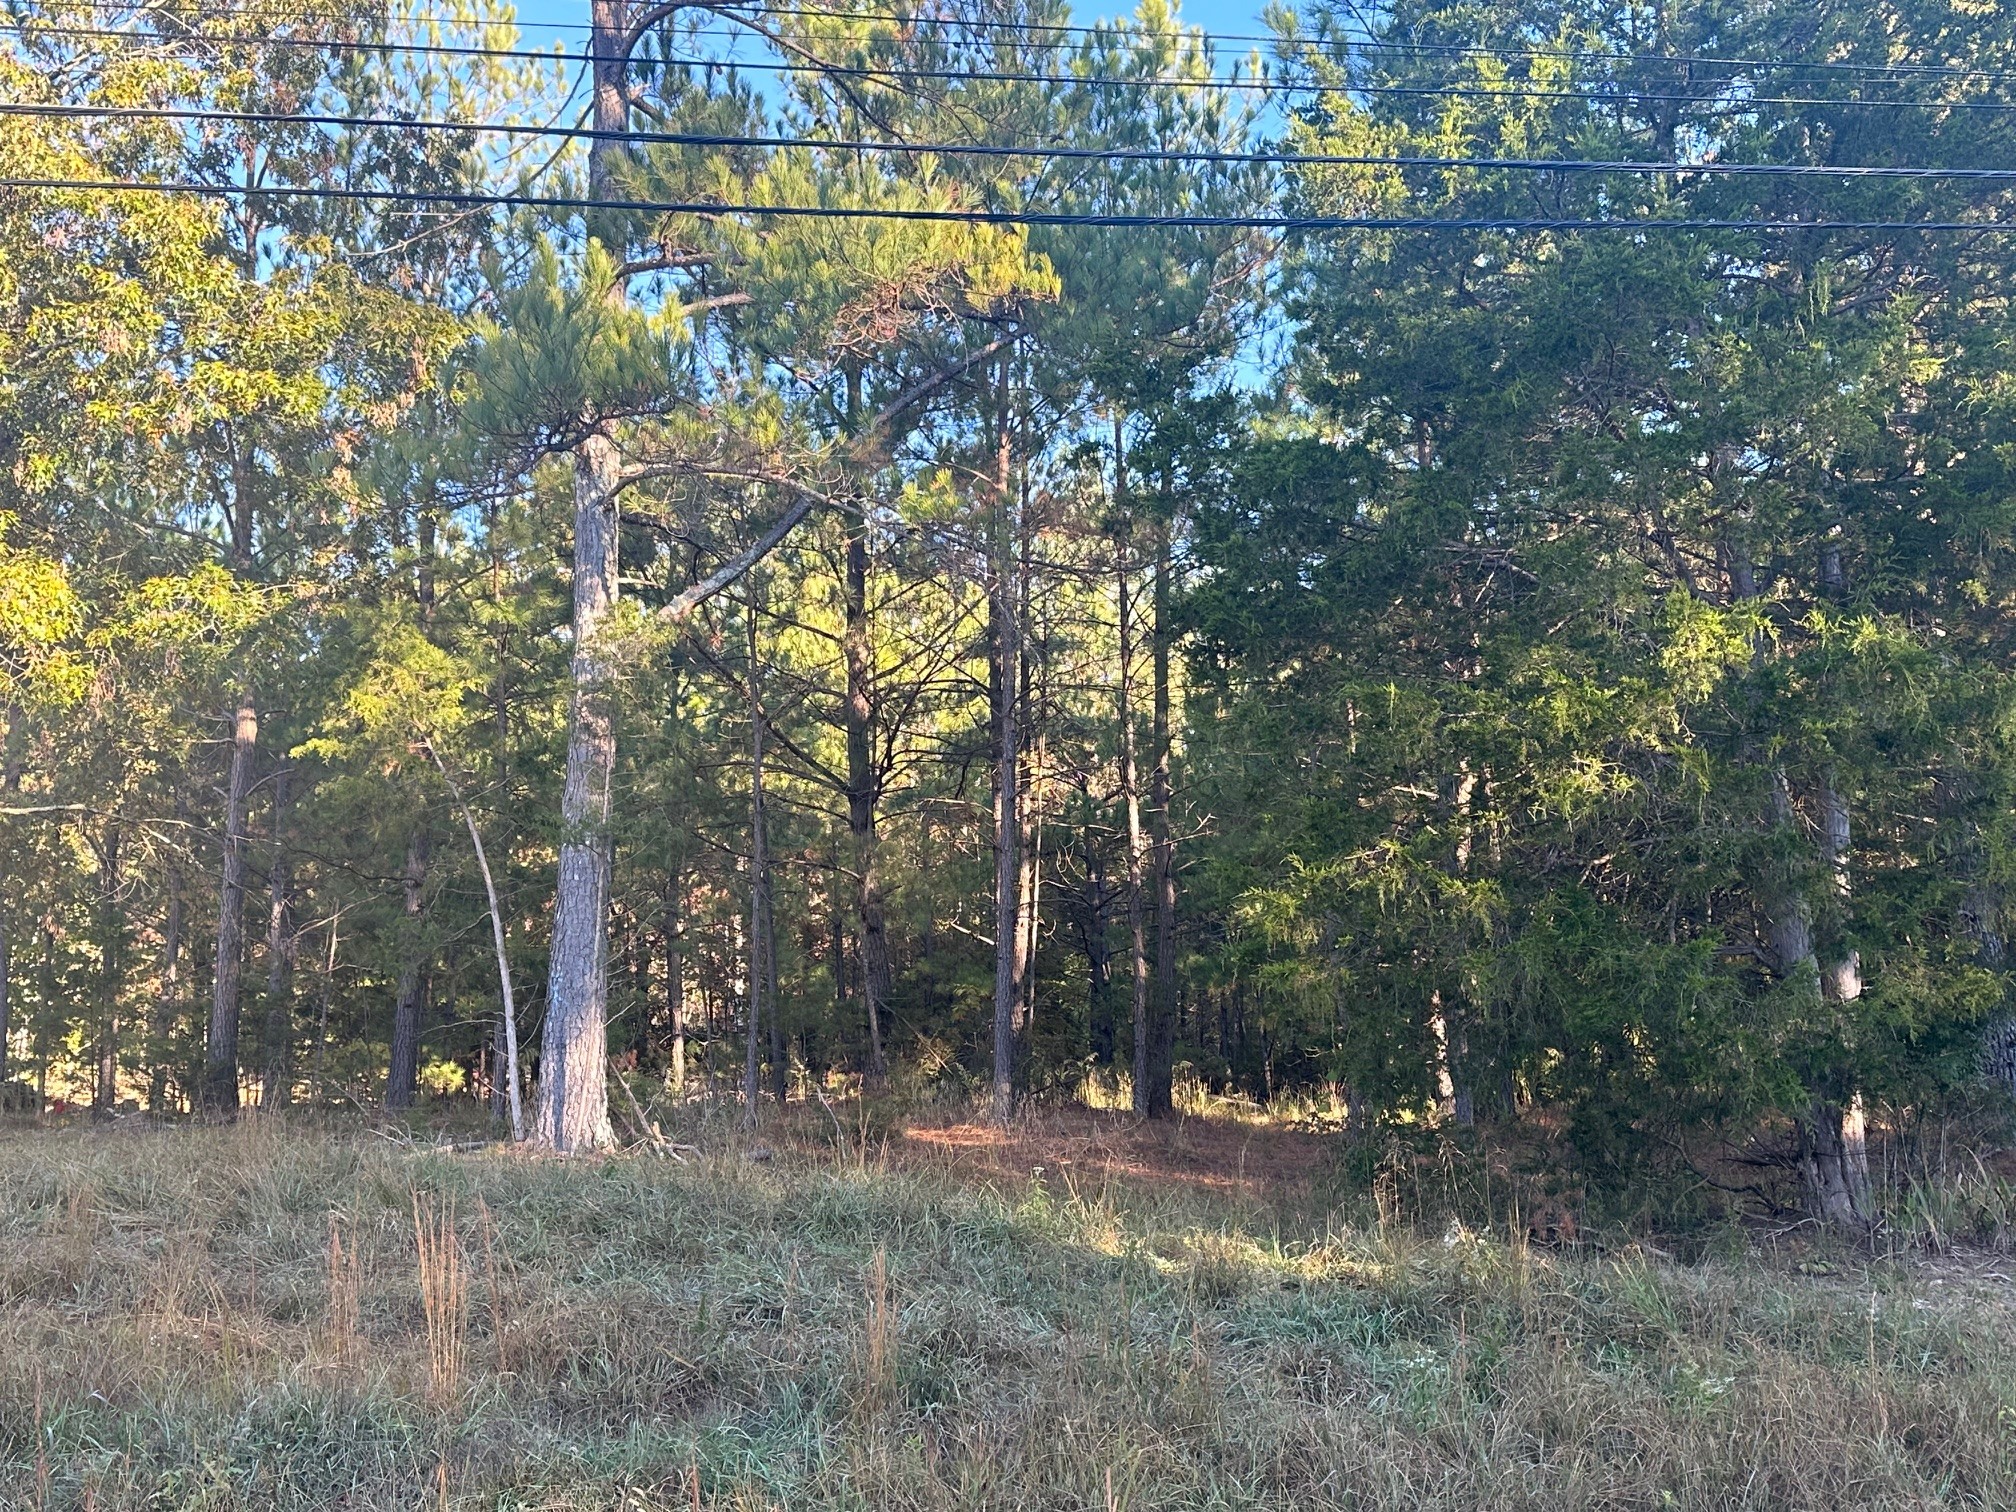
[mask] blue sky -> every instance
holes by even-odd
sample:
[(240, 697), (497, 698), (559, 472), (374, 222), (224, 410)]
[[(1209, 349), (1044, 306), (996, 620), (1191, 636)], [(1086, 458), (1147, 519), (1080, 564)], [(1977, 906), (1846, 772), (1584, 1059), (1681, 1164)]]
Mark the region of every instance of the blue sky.
[[(524, 28), (523, 45), (549, 47), (556, 41), (564, 41), (571, 53), (580, 48), (579, 29), (584, 31), (589, 13), (589, 0), (517, 0), (517, 18)], [(1218, 36), (1262, 37), (1268, 33), (1259, 16), (1268, 0), (1169, 0), (1184, 22)], [(1122, 0), (1109, 5), (1075, 4), (1073, 18), (1081, 24), (1132, 14), (1135, 5)], [(1217, 51), (1219, 73), (1229, 73), (1233, 63), (1248, 57), (1258, 44), (1249, 41), (1221, 43)], [(1263, 135), (1279, 124), (1275, 111), (1279, 97), (1266, 100), (1259, 127)], [(889, 0), (856, 0), (861, 9), (883, 11), (902, 8)], [(753, 64), (762, 54), (744, 45), (735, 51)]]
[[(1216, 33), (1261, 34), (1265, 31), (1258, 18), (1265, 0), (1190, 0), (1181, 6), (1182, 20)], [(551, 22), (585, 24), (588, 14), (588, 0), (518, 0), (518, 17), (525, 23)], [(1133, 7), (1123, 4), (1105, 6), (1085, 5), (1075, 6), (1076, 18), (1083, 23), (1130, 13)], [(872, 4), (864, 3), (863, 8), (882, 10), (896, 8), (876, 0)]]
[[(1218, 35), (1264, 36), (1267, 31), (1259, 17), (1266, 0), (1172, 0), (1184, 22)], [(526, 26), (525, 43), (544, 47), (560, 36), (566, 36), (570, 52), (579, 48), (578, 34), (539, 29), (535, 23), (561, 23), (571, 27), (585, 26), (588, 16), (588, 0), (517, 0), (518, 20)], [(1261, 347), (1282, 337), (1280, 325), (1270, 322), (1269, 329), (1255, 335), (1253, 347), (1236, 363), (1242, 388), (1262, 382), (1271, 365), (1261, 360)], [(1074, 5), (1074, 19), (1082, 24), (1132, 13), (1133, 5), (1126, 0), (1108, 6)], [(1253, 50), (1252, 42), (1222, 44), (1218, 51), (1220, 73), (1227, 72), (1232, 62)], [(885, 0), (858, 0), (861, 10), (887, 10), (899, 8)], [(1263, 116), (1263, 132), (1269, 116)]]

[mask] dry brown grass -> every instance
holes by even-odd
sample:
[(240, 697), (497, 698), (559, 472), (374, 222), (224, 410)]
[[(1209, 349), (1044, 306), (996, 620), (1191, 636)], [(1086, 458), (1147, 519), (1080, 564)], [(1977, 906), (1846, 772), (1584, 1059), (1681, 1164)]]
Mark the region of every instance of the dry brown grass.
[(1368, 1205), (1337, 1205), (1319, 1172), (1239, 1177), (1228, 1191), (1121, 1170), (1085, 1171), (1076, 1153), (969, 1173), (927, 1151), (798, 1148), (752, 1163), (729, 1136), (682, 1130), (704, 1153), (682, 1166), (649, 1155), (569, 1162), (400, 1148), (365, 1132), (247, 1123), (231, 1129), (0, 1133), (0, 1506), (49, 1509), (488, 1508), (533, 1509), (1780, 1508), (2016, 1506), (2016, 1333), (2001, 1272), (1862, 1265), (1846, 1254), (1809, 1268), (1738, 1256), (1682, 1267), (1647, 1251), (1551, 1255), (1512, 1239), (1381, 1229)]

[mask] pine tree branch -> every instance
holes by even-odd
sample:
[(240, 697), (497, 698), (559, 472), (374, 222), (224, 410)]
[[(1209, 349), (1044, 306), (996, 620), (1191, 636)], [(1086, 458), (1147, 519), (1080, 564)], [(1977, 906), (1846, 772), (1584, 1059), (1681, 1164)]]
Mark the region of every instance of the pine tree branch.
[(799, 497), (761, 537), (730, 557), (718, 568), (657, 609), (657, 618), (672, 622), (683, 621), (702, 603), (733, 584), (771, 552), (821, 503), (829, 502), (823, 496), (785, 479), (764, 479), (793, 490)]
[(872, 417), (856, 445), (863, 448), (881, 437), (902, 414), (917, 403), (1020, 340), (1027, 332), (1017, 328), (954, 363), (931, 374), (902, 391)]

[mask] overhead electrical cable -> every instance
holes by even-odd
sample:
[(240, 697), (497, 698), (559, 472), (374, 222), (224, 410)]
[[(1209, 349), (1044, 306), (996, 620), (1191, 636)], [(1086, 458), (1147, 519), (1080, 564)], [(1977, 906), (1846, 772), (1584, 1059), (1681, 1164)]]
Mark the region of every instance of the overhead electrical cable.
[[(1329, 34), (1231, 33), (1184, 27), (1165, 33), (1132, 32), (1110, 25), (935, 16), (899, 12), (759, 4), (691, 6), (717, 16), (745, 10), (756, 16), (867, 22), (985, 32), (1035, 33), (1124, 42), (1146, 40), (1326, 48), (1432, 56), (1590, 61), (1611, 64), (1686, 65), (1772, 72), (1807, 70), (1844, 73), (2001, 80), (2016, 78), (2016, 71), (1983, 69), (1957, 64), (1893, 62), (1869, 63), (1838, 59), (1792, 60), (1695, 53), (1633, 53), (1593, 48), (1495, 46), (1479, 43), (1432, 43), (1371, 36), (1351, 37)], [(142, 17), (354, 21), (353, 13), (309, 9), (251, 12), (242, 6), (216, 5), (157, 8), (121, 0), (73, 0), (80, 8)], [(486, 22), (416, 12), (387, 18), (397, 24), (477, 28)], [(585, 22), (514, 20), (508, 24), (522, 29), (587, 34), (593, 28)], [(685, 32), (689, 35), (749, 35), (744, 30), (702, 27)], [(1081, 43), (1034, 43), (1024, 40), (1021, 45), (1055, 50)]]
[(582, 55), (568, 51), (558, 43), (547, 49), (508, 48), (474, 44), (426, 43), (395, 39), (353, 39), (270, 35), (258, 36), (195, 31), (177, 33), (145, 32), (127, 28), (28, 23), (9, 16), (4, 20), (25, 38), (58, 37), (113, 39), (142, 43), (198, 43), (247, 47), (268, 47), (346, 53), (400, 53), (429, 56), (511, 59), (546, 62), (579, 62)]
[(964, 156), (1158, 163), (1195, 162), (1295, 167), (1338, 166), (1607, 174), (1699, 174), (1748, 176), (2016, 181), (2016, 168), (1808, 164), (1356, 154), (1168, 148), (1116, 148), (1043, 145), (898, 141), (648, 130), (602, 130), (590, 127), (360, 115), (241, 111), (171, 107), (131, 107), (0, 101), (0, 116), (169, 121), (406, 130), (592, 140), (721, 149), (807, 150), (923, 156)]
[[(1264, 75), (1120, 76), (963, 68), (930, 68), (676, 56), (640, 59), (640, 64), (834, 78), (860, 82), (928, 80), (1016, 83), (1100, 90), (1217, 90), (1272, 95), (1358, 96), (1576, 101), (1609, 107), (1673, 104), (1716, 115), (1745, 114), (1767, 105), (1852, 110), (1912, 110), (2008, 113), (2016, 110), (2016, 100), (1880, 99), (1705, 92), (1697, 94), (1645, 91), (1608, 79), (1586, 89), (1539, 88), (1521, 83), (1436, 85), (1303, 81)], [(581, 62), (583, 55), (559, 49), (543, 50), (381, 39), (355, 40), (285, 36), (230, 36), (195, 31), (180, 36), (147, 34), (129, 29), (37, 24), (22, 35), (94, 37), (139, 42), (191, 42), (253, 47), (303, 48), (323, 51), (520, 59), (543, 62)]]
[(0, 177), (0, 189), (66, 192), (175, 194), (229, 199), (247, 196), (630, 212), (661, 215), (734, 216), (787, 219), (882, 220), (1004, 225), (1196, 229), (1436, 231), (1623, 231), (1840, 232), (2005, 234), (2016, 231), (2016, 221), (1753, 218), (1332, 216), (1328, 215), (1092, 212), (991, 209), (764, 204), (530, 195), (522, 193), (285, 185), (255, 187), (189, 181)]
[[(885, 78), (1020, 83), (1093, 88), (1193, 88), (1273, 94), (1579, 101), (1603, 106), (1677, 104), (1716, 114), (1742, 114), (1766, 105), (1860, 109), (2016, 112), (2016, 101), (1885, 99), (1848, 99), (1820, 96), (1682, 94), (1641, 91), (1609, 80), (1591, 89), (1540, 88), (1522, 84), (1418, 85), (1297, 81), (1273, 77), (1208, 76), (1199, 78), (1043, 74), (1007, 70), (902, 68), (847, 64), (766, 63), (745, 65), (777, 73), (817, 75), (868, 81)], [(662, 62), (691, 67), (721, 66), (705, 58), (667, 57)]]

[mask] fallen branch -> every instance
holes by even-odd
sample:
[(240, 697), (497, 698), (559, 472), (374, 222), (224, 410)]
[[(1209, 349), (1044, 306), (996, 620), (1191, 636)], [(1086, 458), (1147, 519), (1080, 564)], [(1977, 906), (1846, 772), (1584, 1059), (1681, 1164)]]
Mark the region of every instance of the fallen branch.
[(692, 1147), (675, 1146), (666, 1140), (658, 1128), (647, 1119), (625, 1077), (612, 1060), (610, 1071), (628, 1102), (643, 1138), (649, 1141), (660, 1156), (684, 1164), (686, 1159), (678, 1151)]

